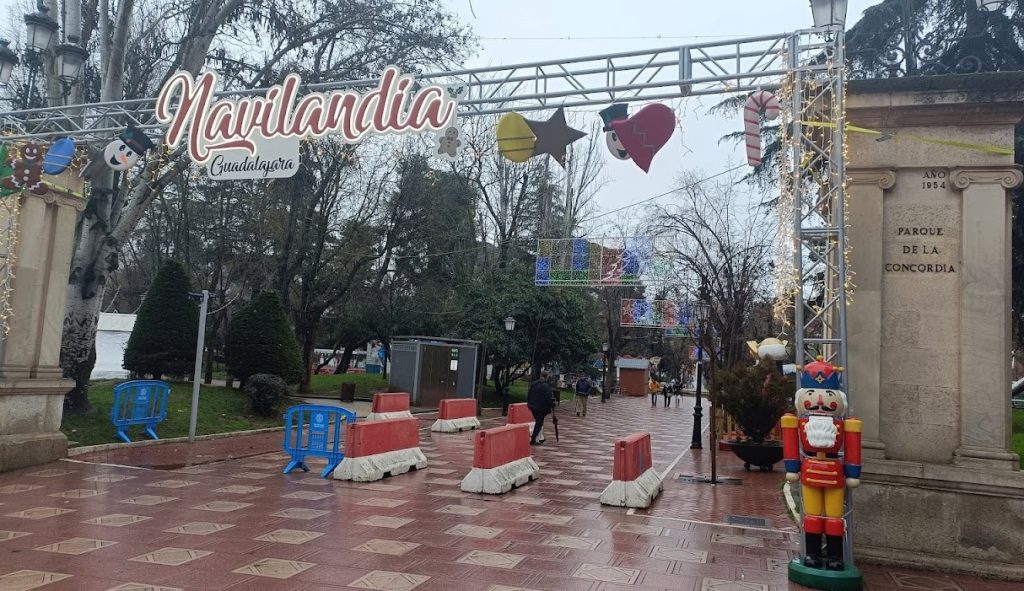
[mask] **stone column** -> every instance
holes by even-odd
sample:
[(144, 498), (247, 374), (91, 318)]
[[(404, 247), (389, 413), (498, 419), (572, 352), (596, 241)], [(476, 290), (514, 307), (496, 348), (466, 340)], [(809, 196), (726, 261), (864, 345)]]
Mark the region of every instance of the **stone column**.
[(848, 267), (853, 274), (854, 296), (847, 310), (848, 347), (850, 390), (848, 395), (855, 415), (863, 420), (863, 452), (866, 457), (885, 457), (885, 447), (880, 435), (881, 348), (882, 334), (882, 266), (879, 261), (883, 259), (883, 200), (885, 192), (895, 186), (896, 176), (894, 169), (878, 168), (848, 169), (849, 191), (848, 214), (850, 250)]
[(13, 290), (10, 295), (13, 314), (8, 322), (9, 332), (0, 337), (0, 472), (51, 461), (66, 455), (67, 439), (60, 431), (64, 397), (74, 383), (62, 378), (59, 362), (62, 326), (64, 321), (68, 270), (72, 254), (76, 219), (86, 202), (73, 192), (81, 192), (82, 184), (74, 170), (54, 178), (62, 184), (62, 191), (53, 190), (42, 196), (25, 193), (4, 198), (21, 200), (17, 220), (3, 220), (19, 225), (19, 238), (15, 251)]
[(960, 379), (961, 409), (960, 444), (953, 458), (956, 465), (1012, 470), (1019, 469), (1019, 457), (1011, 451), (1011, 417), (1007, 394), (1010, 381), (1009, 361), (993, 364), (992, 360), (1005, 359), (1011, 348), (1011, 232), (1012, 210), (1010, 191), (1021, 185), (1023, 175), (1017, 166), (979, 166), (951, 170), (951, 183), (962, 192), (962, 256), (960, 332)]

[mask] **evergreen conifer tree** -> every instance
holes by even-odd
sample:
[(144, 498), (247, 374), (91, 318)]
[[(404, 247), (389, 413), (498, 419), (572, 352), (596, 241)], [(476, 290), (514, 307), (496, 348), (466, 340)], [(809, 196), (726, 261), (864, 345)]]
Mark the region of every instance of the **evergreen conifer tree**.
[(149, 375), (158, 380), (164, 375), (185, 375), (193, 369), (198, 323), (198, 310), (196, 304), (189, 299), (190, 281), (185, 269), (178, 261), (170, 260), (161, 267), (142, 304), (124, 354), (124, 367), (140, 377)]
[(268, 291), (261, 293), (230, 320), (225, 341), (225, 358), (228, 371), (244, 384), (248, 377), (257, 374), (272, 374), (280, 377), (288, 383), (298, 383), (302, 370), (301, 354), (296, 338), (277, 293)]

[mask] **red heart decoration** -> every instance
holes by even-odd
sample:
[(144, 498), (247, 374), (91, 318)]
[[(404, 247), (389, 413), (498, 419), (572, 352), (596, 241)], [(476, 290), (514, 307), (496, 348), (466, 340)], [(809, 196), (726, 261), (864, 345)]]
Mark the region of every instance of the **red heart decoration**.
[(646, 106), (627, 119), (614, 121), (610, 124), (625, 149), (635, 164), (647, 173), (654, 156), (668, 141), (674, 133), (676, 125), (676, 120), (673, 110), (664, 104), (655, 103)]

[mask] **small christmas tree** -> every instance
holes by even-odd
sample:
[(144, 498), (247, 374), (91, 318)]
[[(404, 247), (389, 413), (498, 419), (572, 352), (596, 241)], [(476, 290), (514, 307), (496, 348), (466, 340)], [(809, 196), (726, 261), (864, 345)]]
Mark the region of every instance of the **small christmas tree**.
[(143, 302), (124, 353), (124, 368), (139, 376), (150, 376), (158, 380), (164, 375), (185, 375), (193, 369), (198, 325), (198, 310), (196, 304), (189, 298), (190, 280), (183, 266), (175, 260), (166, 262), (160, 269)]
[(230, 320), (225, 341), (225, 359), (228, 371), (244, 384), (247, 378), (255, 374), (272, 374), (280, 377), (288, 383), (297, 383), (301, 377), (302, 365), (299, 347), (278, 295), (270, 291), (261, 293)]

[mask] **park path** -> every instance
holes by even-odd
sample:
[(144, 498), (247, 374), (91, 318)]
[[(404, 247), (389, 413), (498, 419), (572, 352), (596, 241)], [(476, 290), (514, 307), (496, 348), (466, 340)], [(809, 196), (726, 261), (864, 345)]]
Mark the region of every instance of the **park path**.
[[(721, 477), (741, 479), (741, 484), (713, 486), (676, 481), (675, 475), (706, 475), (709, 450), (689, 453), (692, 408), (652, 408), (645, 398), (617, 398), (606, 404), (593, 401), (589, 418), (576, 418), (569, 408), (560, 409), (561, 442), (555, 442), (549, 427), (547, 445), (533, 448), (542, 478), (500, 498), (462, 493), (458, 484), (471, 465), (473, 433), (444, 435), (421, 432), (422, 447), (431, 462), (428, 469), (374, 483), (354, 484), (318, 478), (316, 461), (309, 473), (280, 474), (287, 458), (277, 449), (276, 434), (205, 441), (178, 458), (178, 464), (195, 464), (168, 471), (110, 465), (117, 458), (150, 465), (174, 465), (157, 457), (174, 446), (151, 446), (131, 457), (108, 454), (85, 461), (65, 461), (0, 475), (0, 591), (229, 589), (241, 591), (367, 589), (433, 591), (589, 590), (770, 591), (800, 588), (786, 583), (785, 564), (797, 546), (777, 493), (781, 473), (748, 473), (726, 451), (721, 454)], [(667, 474), (665, 493), (648, 512), (602, 507), (596, 499), (610, 479), (612, 441), (617, 435), (640, 430), (652, 431), (655, 467)], [(1008, 591), (1020, 585), (863, 565), (868, 590)], [(764, 528), (739, 527), (723, 523), (734, 517), (763, 519)], [(200, 461), (243, 448), (254, 455), (217, 462)]]

